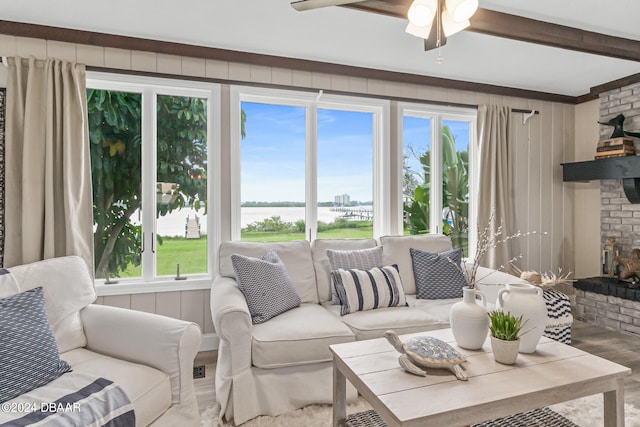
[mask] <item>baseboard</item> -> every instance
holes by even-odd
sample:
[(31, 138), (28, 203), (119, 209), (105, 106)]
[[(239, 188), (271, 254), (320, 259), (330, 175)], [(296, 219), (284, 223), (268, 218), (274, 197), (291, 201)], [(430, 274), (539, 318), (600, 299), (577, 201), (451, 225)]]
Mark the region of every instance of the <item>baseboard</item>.
[(207, 334), (203, 334), (200, 349), (200, 351), (209, 351), (216, 350), (218, 349), (219, 339), (215, 333), (209, 333)]

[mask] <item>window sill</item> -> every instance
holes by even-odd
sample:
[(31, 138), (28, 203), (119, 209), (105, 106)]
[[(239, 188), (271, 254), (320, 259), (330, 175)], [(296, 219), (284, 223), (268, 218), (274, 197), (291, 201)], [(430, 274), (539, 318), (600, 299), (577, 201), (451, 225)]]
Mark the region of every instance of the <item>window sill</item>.
[(108, 296), (133, 294), (152, 293), (199, 290), (203, 290), (210, 289), (213, 281), (213, 278), (200, 276), (179, 281), (173, 280), (169, 278), (151, 282), (131, 281), (114, 284), (104, 284), (102, 280), (96, 282), (95, 287), (97, 296)]

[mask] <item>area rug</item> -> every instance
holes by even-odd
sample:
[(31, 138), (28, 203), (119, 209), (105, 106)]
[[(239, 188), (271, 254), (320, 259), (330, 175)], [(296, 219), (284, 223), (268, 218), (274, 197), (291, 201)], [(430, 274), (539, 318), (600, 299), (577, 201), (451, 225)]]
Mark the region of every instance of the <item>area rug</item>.
[[(332, 409), (330, 405), (312, 405), (274, 417), (262, 416), (253, 419), (242, 425), (244, 427), (326, 427), (331, 425)], [(551, 406), (550, 408), (582, 427), (601, 427), (603, 423), (603, 408), (602, 395), (599, 394)], [(201, 427), (230, 427), (233, 425), (228, 423), (218, 424), (219, 408), (211, 407), (204, 410), (201, 416)], [(626, 427), (640, 427), (640, 410), (627, 403), (625, 407), (625, 415)], [(364, 411), (371, 408), (363, 398), (359, 397), (357, 402), (348, 406), (347, 412), (351, 413)]]

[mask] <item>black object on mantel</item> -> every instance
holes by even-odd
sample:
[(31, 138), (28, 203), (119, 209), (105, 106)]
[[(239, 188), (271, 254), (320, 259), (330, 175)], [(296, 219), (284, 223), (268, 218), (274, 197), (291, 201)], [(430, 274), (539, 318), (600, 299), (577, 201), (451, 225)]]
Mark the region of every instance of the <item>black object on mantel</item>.
[(592, 278), (579, 279), (574, 282), (574, 288), (585, 291), (635, 301), (640, 301), (640, 284), (621, 280), (614, 277), (590, 277)]
[(622, 183), (625, 194), (630, 203), (640, 203), (640, 155), (635, 156), (631, 156), (570, 163), (563, 163), (563, 182), (578, 181), (584, 181), (606, 179), (622, 179)]
[(617, 116), (611, 119), (607, 122), (598, 121), (599, 124), (613, 126), (614, 128), (613, 132), (610, 138), (614, 138), (623, 137), (625, 133), (623, 129), (623, 124), (626, 117), (622, 114), (618, 114)]

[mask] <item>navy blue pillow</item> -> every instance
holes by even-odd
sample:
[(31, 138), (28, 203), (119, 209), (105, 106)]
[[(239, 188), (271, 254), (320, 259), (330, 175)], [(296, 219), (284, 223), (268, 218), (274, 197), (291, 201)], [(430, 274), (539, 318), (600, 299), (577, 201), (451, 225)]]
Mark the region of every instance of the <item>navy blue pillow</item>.
[(456, 267), (461, 265), (462, 249), (457, 249), (441, 253), (435, 253), (423, 251), (412, 248), (410, 250), (412, 259), (415, 282), (417, 293), (417, 298), (422, 299), (439, 299), (462, 298), (463, 294), (463, 288), (467, 286), (466, 280), (462, 271)]
[(49, 383), (71, 369), (69, 365), (60, 359), (57, 344), (47, 317), (43, 289), (39, 287), (0, 300), (0, 403), (7, 401)]

